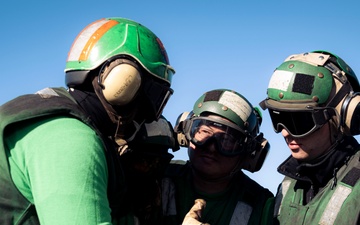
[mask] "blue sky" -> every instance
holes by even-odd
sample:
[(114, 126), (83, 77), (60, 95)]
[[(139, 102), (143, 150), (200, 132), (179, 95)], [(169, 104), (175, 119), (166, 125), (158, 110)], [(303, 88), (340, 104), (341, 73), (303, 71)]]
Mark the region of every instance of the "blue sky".
[[(22, 94), (32, 93), (45, 87), (64, 86), (64, 71), (67, 54), (74, 39), (85, 26), (94, 21), (106, 17), (125, 17), (141, 23), (151, 29), (163, 42), (167, 50), (171, 64), (176, 70), (172, 86), (175, 91), (163, 114), (174, 124), (178, 115), (185, 111), (190, 111), (194, 103), (204, 92), (214, 89), (223, 88), (232, 89), (244, 95), (255, 106), (266, 97), (266, 89), (272, 72), (290, 54), (316, 50), (327, 50), (340, 56), (351, 66), (355, 73), (360, 74), (359, 42), (360, 38), (360, 15), (357, 1), (309, 1), (261, 0), (247, 1), (235, 0), (213, 1), (188, 0), (174, 1), (167, 0), (139, 1), (134, 0), (86, 1), (67, 0), (57, 1), (1, 1), (0, 6), (2, 12), (0, 16), (1, 35), (0, 42), (0, 60), (2, 84), (0, 91), (0, 104)], [(271, 144), (270, 152), (261, 171), (247, 174), (262, 185), (269, 188), (274, 193), (283, 176), (277, 173), (276, 168), (290, 153), (281, 135), (274, 133), (267, 110), (263, 115), (262, 131)], [(187, 159), (187, 149), (182, 149), (175, 153), (175, 159)]]

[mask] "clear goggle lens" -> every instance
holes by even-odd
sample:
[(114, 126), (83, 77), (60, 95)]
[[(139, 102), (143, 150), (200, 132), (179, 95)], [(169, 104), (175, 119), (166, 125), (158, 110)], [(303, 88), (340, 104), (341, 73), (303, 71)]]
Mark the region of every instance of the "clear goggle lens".
[(198, 146), (202, 146), (207, 144), (210, 142), (215, 142), (218, 151), (222, 154), (228, 156), (238, 155), (242, 153), (245, 149), (245, 143), (247, 139), (245, 132), (231, 123), (224, 120), (218, 120), (206, 117), (207, 118), (201, 117), (190, 119), (188, 129), (189, 130), (185, 131), (188, 138), (194, 145)]

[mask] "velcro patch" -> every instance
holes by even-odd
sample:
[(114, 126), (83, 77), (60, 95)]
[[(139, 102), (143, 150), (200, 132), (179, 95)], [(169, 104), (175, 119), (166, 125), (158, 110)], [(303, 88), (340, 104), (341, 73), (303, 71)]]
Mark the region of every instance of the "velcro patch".
[(296, 74), (295, 77), (292, 90), (294, 92), (310, 95), (312, 92), (314, 85), (314, 83), (315, 77), (310, 75), (302, 74)]
[(359, 179), (360, 177), (360, 169), (355, 167), (351, 169), (342, 180), (342, 182), (349, 185), (353, 187)]
[(211, 101), (218, 101), (223, 92), (222, 90), (216, 90), (208, 92), (207, 92), (204, 98), (204, 102)]

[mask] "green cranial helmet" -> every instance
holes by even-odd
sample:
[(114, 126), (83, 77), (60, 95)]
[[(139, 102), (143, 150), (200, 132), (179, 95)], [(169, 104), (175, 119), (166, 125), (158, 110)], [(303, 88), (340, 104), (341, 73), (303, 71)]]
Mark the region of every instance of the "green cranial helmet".
[[(204, 94), (196, 101), (191, 112), (185, 112), (180, 115), (176, 121), (175, 130), (179, 144), (183, 147), (188, 147), (188, 153), (191, 161), (192, 150), (193, 146), (200, 148), (207, 149), (208, 143), (214, 144), (219, 154), (230, 157), (242, 155), (242, 163), (241, 168), (253, 172), (258, 171), (262, 165), (270, 148), (269, 144), (260, 131), (260, 127), (262, 120), (262, 116), (260, 110), (256, 107), (254, 108), (250, 102), (242, 95), (234, 91), (227, 89), (215, 89)], [(211, 127), (220, 129), (224, 132), (217, 132), (213, 133)], [(237, 166), (233, 172), (239, 168)], [(218, 116), (223, 118), (216, 118)]]
[(86, 79), (90, 71), (97, 68), (108, 60), (120, 56), (129, 57), (136, 60), (146, 71), (152, 75), (165, 81), (170, 84), (175, 71), (169, 64), (169, 60), (165, 49), (161, 41), (154, 33), (144, 26), (134, 21), (122, 18), (107, 18), (93, 22), (83, 29), (74, 42), (68, 54), (65, 71), (66, 73), (66, 86), (73, 87), (82, 84)]
[(289, 56), (274, 72), (270, 80), (267, 91), (268, 97), (263, 103), (264, 108), (303, 110), (310, 106), (318, 106), (322, 107), (327, 106), (336, 107), (339, 102), (330, 103), (329, 101), (348, 80), (354, 90), (360, 90), (358, 81), (353, 71), (342, 59), (335, 55), (324, 51), (313, 51), (313, 52), (294, 55)]
[(346, 134), (356, 134), (360, 132), (358, 118), (357, 114), (360, 109), (358, 92), (360, 91), (360, 86), (357, 77), (353, 71), (342, 59), (335, 55), (326, 51), (320, 51), (291, 55), (274, 71), (270, 80), (267, 91), (267, 98), (260, 103), (263, 109), (269, 109), (269, 111), (275, 131), (279, 133), (282, 129), (286, 129), (293, 137), (304, 137), (319, 129), (331, 119), (335, 122), (336, 126), (341, 128), (340, 131)]
[(195, 102), (192, 113), (196, 116), (200, 116), (205, 113), (209, 113), (217, 115), (227, 119), (238, 126), (243, 130), (251, 133), (258, 128), (259, 122), (257, 114), (250, 102), (246, 98), (240, 94), (234, 91), (226, 89), (217, 89), (205, 93)]

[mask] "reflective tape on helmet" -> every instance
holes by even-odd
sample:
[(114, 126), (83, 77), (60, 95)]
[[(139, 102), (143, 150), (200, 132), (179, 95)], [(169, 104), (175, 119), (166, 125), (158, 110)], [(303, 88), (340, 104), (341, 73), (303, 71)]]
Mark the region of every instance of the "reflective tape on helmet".
[(69, 53), (67, 61), (85, 61), (89, 55), (91, 51), (94, 46), (108, 30), (120, 22), (113, 20), (102, 19), (97, 21), (96, 21), (87, 26), (77, 37), (72, 46)]
[(236, 94), (234, 93), (229, 91), (225, 91), (220, 98), (218, 102), (218, 103), (223, 105), (227, 107), (237, 114), (243, 121), (247, 121), (252, 112), (252, 106), (251, 106), (242, 98)]
[(278, 89), (283, 91), (287, 91), (290, 84), (292, 78), (294, 74), (293, 72), (280, 70), (276, 70), (273, 74), (271, 78), (269, 83), (268, 88)]

